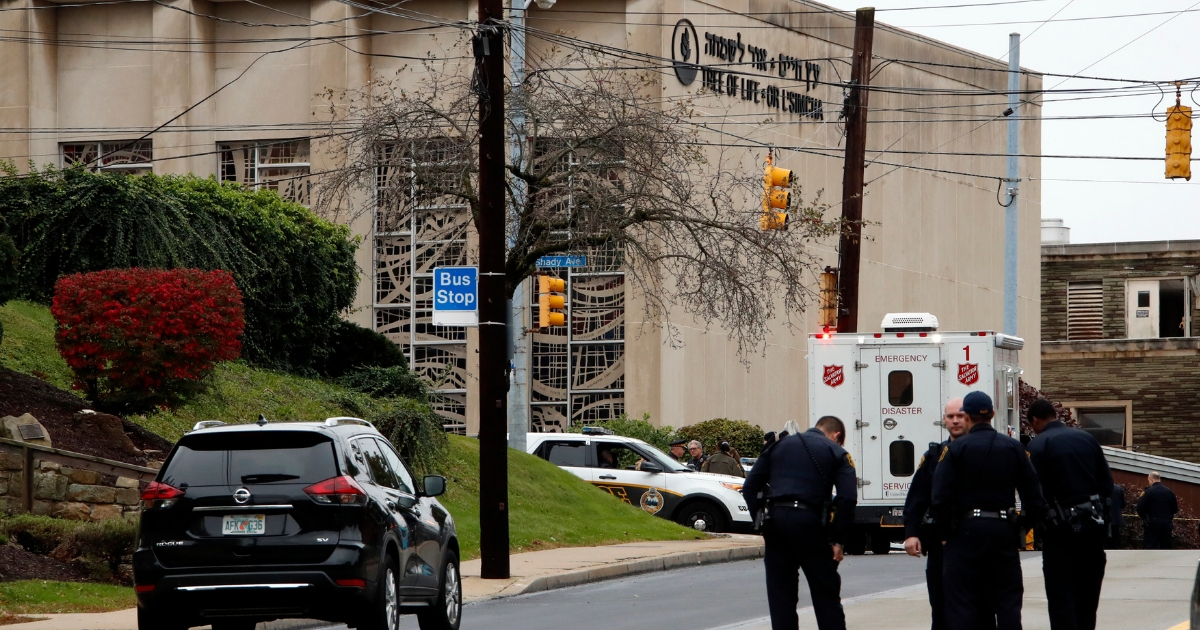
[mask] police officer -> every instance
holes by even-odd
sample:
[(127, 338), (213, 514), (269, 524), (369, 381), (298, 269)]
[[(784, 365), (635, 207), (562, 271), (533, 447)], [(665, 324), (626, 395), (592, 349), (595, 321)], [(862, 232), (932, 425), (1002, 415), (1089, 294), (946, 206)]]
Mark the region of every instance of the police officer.
[[(844, 536), (853, 519), (857, 496), (856, 479), (852, 457), (838, 444), (845, 438), (845, 425), (834, 416), (824, 416), (807, 432), (792, 433), (761, 454), (745, 481), (743, 493), (751, 514), (757, 514), (760, 507), (768, 510), (763, 529), (766, 547), (765, 560), (767, 592), (773, 630), (794, 630), (798, 628), (798, 570), (803, 570), (808, 583), (819, 630), (846, 630), (845, 617), (840, 598), (841, 579), (836, 569), (843, 557)], [(835, 487), (837, 496), (831, 500), (831, 491)], [(765, 496), (760, 498), (758, 493), (765, 488)]]
[(923, 553), (927, 554), (926, 579), (932, 615), (931, 630), (947, 630), (944, 608), (943, 565), (943, 552), (941, 543), (927, 518), (931, 502), (933, 478), (941, 450), (953, 440), (967, 433), (965, 416), (962, 412), (963, 398), (954, 398), (947, 402), (944, 409), (943, 422), (949, 436), (948, 440), (939, 444), (931, 442), (929, 450), (923, 457), (911, 483), (904, 507), (905, 549), (908, 554), (918, 558)]
[(942, 448), (934, 476), (932, 503), (935, 520), (949, 526), (944, 547), (944, 570), (946, 623), (953, 630), (970, 630), (995, 620), (998, 630), (1020, 630), (1023, 587), (1018, 547), (1021, 530), (1016, 521), (1014, 494), (1019, 493), (1023, 508), (1022, 517), (1037, 522), (1046, 509), (1035, 472), (1020, 442), (999, 433), (991, 426), (994, 410), (991, 398), (982, 392), (971, 392), (964, 399), (962, 412), (967, 415), (968, 433)]
[(1144, 491), (1137, 504), (1137, 513), (1143, 524), (1144, 535), (1143, 542), (1143, 549), (1168, 549), (1172, 548), (1173, 526), (1173, 519), (1178, 510), (1178, 503), (1175, 494), (1161, 483), (1161, 475), (1153, 470), (1148, 476), (1149, 485)]
[(1026, 417), (1037, 436), (1029, 443), (1029, 456), (1040, 481), (1048, 509), (1043, 535), (1043, 570), (1051, 630), (1094, 630), (1106, 560), (1104, 547), (1108, 532), (1106, 507), (1113, 490), (1112, 474), (1097, 440), (1085, 431), (1070, 429), (1057, 419), (1053, 405), (1043, 398), (1032, 402)]
[(681, 464), (686, 464), (687, 461), (685, 445), (687, 444), (687, 439), (677, 439), (669, 443), (670, 449), (670, 455)]

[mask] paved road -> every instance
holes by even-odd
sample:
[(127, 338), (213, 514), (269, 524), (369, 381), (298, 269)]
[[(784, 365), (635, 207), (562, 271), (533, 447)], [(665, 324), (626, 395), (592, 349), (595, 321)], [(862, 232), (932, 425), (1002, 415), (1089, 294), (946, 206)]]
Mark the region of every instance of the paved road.
[[(663, 627), (707, 629), (740, 624), (764, 617), (767, 613), (762, 560), (755, 560), (657, 573), (517, 597), (469, 604), (464, 609), (463, 630), (499, 629), (542, 630), (610, 630), (614, 628)], [(843, 596), (848, 598), (888, 591), (924, 583), (924, 562), (898, 553), (888, 555), (847, 557), (840, 570), (844, 583)], [(323, 625), (298, 622), (259, 625), (260, 630), (298, 630), (302, 628), (331, 628)], [(811, 606), (806, 586), (801, 579), (801, 607)], [(418, 627), (414, 617), (404, 617), (400, 628), (414, 630)], [(810, 620), (812, 612), (801, 612)]]

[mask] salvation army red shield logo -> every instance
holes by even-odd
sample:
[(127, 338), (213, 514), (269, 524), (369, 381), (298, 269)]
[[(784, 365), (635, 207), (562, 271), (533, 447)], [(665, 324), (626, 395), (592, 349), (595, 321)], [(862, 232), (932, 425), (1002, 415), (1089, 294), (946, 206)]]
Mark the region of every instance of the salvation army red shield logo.
[(968, 386), (976, 383), (979, 379), (978, 364), (974, 363), (964, 363), (958, 365), (958, 380), (963, 384)]
[(839, 365), (828, 365), (824, 367), (823, 381), (827, 386), (836, 387), (840, 385), (844, 382), (844, 375), (843, 366)]

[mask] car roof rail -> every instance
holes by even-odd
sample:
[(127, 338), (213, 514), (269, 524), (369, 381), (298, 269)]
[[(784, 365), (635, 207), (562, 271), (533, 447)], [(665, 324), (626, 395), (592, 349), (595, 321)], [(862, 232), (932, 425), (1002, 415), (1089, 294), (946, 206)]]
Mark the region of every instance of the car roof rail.
[(198, 422), (193, 426), (192, 431), (197, 431), (209, 428), (220, 426), (226, 426), (226, 422), (215, 420), (209, 420), (207, 421), (202, 421)]
[(375, 428), (373, 424), (368, 421), (359, 418), (349, 417), (333, 417), (326, 419), (325, 426), (329, 427), (333, 427), (345, 424), (353, 424)]

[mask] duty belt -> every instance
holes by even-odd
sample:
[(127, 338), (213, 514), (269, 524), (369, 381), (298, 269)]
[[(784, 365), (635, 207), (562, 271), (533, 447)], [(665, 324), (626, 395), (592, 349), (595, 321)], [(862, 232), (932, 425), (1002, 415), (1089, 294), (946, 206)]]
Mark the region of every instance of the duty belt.
[(1015, 516), (1010, 514), (1011, 510), (1000, 511), (976, 509), (969, 509), (964, 512), (964, 518), (987, 519), (1009, 520)]
[(821, 511), (820, 508), (804, 502), (798, 501), (791, 501), (771, 500), (769, 503), (771, 507), (788, 507), (805, 510), (814, 511)]

